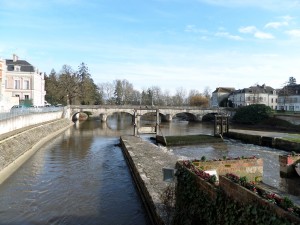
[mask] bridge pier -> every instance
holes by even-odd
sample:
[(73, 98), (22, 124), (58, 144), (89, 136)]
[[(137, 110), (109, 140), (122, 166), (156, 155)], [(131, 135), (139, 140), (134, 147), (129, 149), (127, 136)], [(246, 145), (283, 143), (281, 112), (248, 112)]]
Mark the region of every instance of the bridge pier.
[(107, 114), (100, 114), (101, 123), (102, 122), (106, 122), (107, 118)]
[(165, 118), (167, 122), (171, 122), (173, 117), (171, 114), (166, 114)]
[(196, 116), (196, 120), (197, 122), (201, 122), (203, 117), (203, 116), (199, 114), (197, 115)]

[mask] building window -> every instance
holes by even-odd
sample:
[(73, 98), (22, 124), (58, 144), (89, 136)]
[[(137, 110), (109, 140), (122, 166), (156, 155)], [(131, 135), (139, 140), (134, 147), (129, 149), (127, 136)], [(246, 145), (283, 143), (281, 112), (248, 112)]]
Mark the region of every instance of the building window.
[(15, 97), (20, 97), (19, 94), (15, 94)]
[(271, 103), (273, 103), (273, 98), (271, 98)]
[(29, 100), (29, 95), (24, 95), (25, 100)]
[(15, 66), (14, 69), (14, 71), (19, 72), (20, 72), (20, 66)]
[(20, 80), (14, 80), (14, 89), (20, 89)]
[(28, 90), (29, 88), (30, 90), (29, 85), (29, 80), (24, 80), (24, 87), (23, 88)]

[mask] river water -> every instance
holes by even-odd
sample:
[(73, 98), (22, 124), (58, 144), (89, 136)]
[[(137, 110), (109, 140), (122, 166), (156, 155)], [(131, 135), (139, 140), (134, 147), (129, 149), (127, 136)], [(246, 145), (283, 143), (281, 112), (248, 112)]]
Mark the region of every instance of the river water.
[[(117, 145), (121, 135), (134, 133), (130, 119), (122, 119), (117, 117), (108, 119), (107, 124), (99, 121), (90, 121), (76, 124), (61, 135), (50, 141), (44, 146), (15, 173), (0, 186), (0, 224), (83, 224), (87, 225), (92, 224), (112, 225), (117, 224), (145, 225), (150, 224), (149, 219), (138, 194), (121, 150)], [(204, 154), (207, 159), (220, 158), (227, 156), (233, 157), (240, 156), (251, 156), (255, 155), (264, 159), (264, 173), (263, 182), (278, 188), (292, 192), (297, 195), (298, 188), (291, 188), (289, 182), (279, 176), (278, 155), (284, 153), (283, 151), (252, 145), (248, 145), (232, 140), (227, 140), (223, 143), (167, 148), (162, 149), (183, 159), (201, 158)], [(212, 124), (198, 123), (191, 123), (183, 121), (168, 123), (161, 123), (161, 130), (164, 135), (212, 134), (213, 130)], [(150, 135), (143, 135), (143, 138), (148, 139)]]

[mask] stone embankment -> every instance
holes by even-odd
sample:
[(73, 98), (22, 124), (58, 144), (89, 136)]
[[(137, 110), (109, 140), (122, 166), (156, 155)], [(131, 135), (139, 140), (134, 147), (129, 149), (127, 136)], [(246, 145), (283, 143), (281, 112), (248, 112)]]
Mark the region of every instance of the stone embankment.
[(15, 171), (28, 159), (44, 144), (52, 138), (56, 136), (62, 132), (69, 127), (73, 126), (73, 122), (67, 119), (60, 119), (56, 120), (50, 121), (44, 123), (38, 124), (34, 126), (30, 126), (20, 130), (15, 130), (15, 131), (0, 135), (0, 184), (4, 181)]
[(295, 135), (286, 133), (274, 132), (260, 131), (248, 130), (230, 129), (230, 131), (223, 135), (229, 138), (236, 139), (243, 141), (245, 143), (253, 144), (263, 146), (274, 148), (287, 151), (290, 152), (294, 151), (300, 153), (300, 143), (295, 142), (287, 140), (289, 138), (299, 138), (299, 134)]
[(175, 168), (176, 163), (178, 159), (176, 156), (168, 154), (168, 153), (162, 150), (165, 148), (161, 148), (136, 136), (122, 136), (120, 140), (122, 147), (123, 152), (128, 163), (134, 179), (136, 183), (147, 210), (152, 220), (153, 224), (169, 224), (168, 217), (168, 213), (165, 209), (161, 196), (166, 189), (170, 183), (163, 181), (163, 168)]

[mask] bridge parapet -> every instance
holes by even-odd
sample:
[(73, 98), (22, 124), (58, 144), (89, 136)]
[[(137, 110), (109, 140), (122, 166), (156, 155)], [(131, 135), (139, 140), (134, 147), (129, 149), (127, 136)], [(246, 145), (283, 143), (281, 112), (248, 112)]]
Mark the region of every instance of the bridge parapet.
[(92, 116), (99, 116), (104, 123), (109, 116), (115, 113), (127, 113), (134, 117), (135, 111), (140, 117), (148, 113), (156, 113), (156, 110), (159, 110), (159, 114), (163, 115), (165, 119), (170, 122), (175, 115), (184, 113), (187, 114), (191, 114), (198, 121), (202, 121), (203, 116), (211, 113), (216, 114), (228, 114), (228, 111), (226, 109), (214, 108), (187, 107), (171, 107), (161, 106), (157, 107), (141, 106), (134, 106), (122, 105), (118, 106), (114, 105), (70, 105), (70, 119), (76, 114), (80, 112), (89, 111), (92, 113)]

